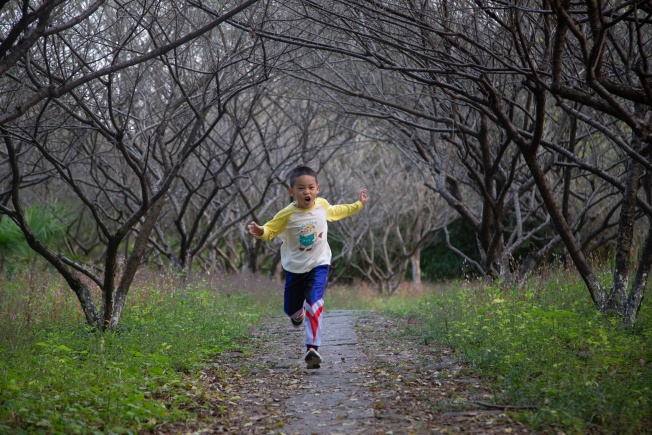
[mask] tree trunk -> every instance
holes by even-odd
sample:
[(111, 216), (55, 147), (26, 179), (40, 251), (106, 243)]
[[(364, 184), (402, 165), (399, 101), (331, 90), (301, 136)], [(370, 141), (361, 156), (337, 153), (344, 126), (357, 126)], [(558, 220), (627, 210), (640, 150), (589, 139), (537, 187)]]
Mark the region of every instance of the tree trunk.
[[(571, 165), (564, 167), (563, 182), (562, 205), (562, 214), (566, 221), (570, 222), (570, 213), (569, 209), (573, 169)], [(571, 153), (575, 154), (575, 146), (577, 131), (577, 118), (571, 116), (570, 121), (570, 126), (568, 150)], [(570, 157), (565, 159), (566, 163), (571, 163)]]
[(88, 285), (84, 284), (80, 278), (79, 274), (63, 263), (55, 253), (32, 235), (31, 228), (21, 225), (21, 229), (31, 249), (43, 257), (54, 266), (65, 280), (77, 297), (85, 317), (87, 324), (95, 328), (101, 328), (100, 321), (101, 318), (93, 301), (91, 290)]
[(412, 279), (412, 285), (419, 290), (422, 286), (421, 275), (421, 267), (420, 262), (421, 248), (416, 248), (413, 254), (410, 258)]
[(649, 274), (652, 263), (652, 219), (649, 219), (650, 225), (642, 254), (639, 263), (638, 270), (627, 301), (625, 305), (622, 319), (624, 323), (632, 325), (636, 322), (637, 318), (644, 295), (644, 292), (649, 278)]
[(572, 260), (586, 285), (594, 303), (599, 310), (604, 312), (606, 303), (606, 293), (593, 271), (569, 225), (563, 215), (537, 156), (546, 115), (545, 108), (546, 104), (545, 91), (537, 89), (535, 124), (532, 135), (532, 139), (528, 140), (519, 133), (501, 107), (499, 95), (493, 94), (491, 98), (494, 112), (498, 117), (499, 121), (517, 145), (522, 154), (553, 223)]
[(110, 325), (111, 318), (115, 305), (115, 287), (116, 275), (118, 271), (118, 252), (121, 239), (115, 236), (109, 238), (107, 241), (107, 250), (105, 255), (105, 259), (104, 279), (102, 289), (102, 295), (101, 324), (100, 328), (103, 329)]
[(77, 297), (88, 324), (94, 327), (98, 326), (100, 318), (92, 298), (92, 295), (89, 287), (81, 281), (78, 274), (65, 264), (59, 256), (39, 240), (35, 236), (28, 224), (21, 205), (20, 190), (21, 175), (15, 148), (13, 142), (7, 132), (4, 128), (0, 128), (0, 132), (4, 137), (12, 172), (11, 189), (11, 197), (15, 212), (11, 217), (20, 228), (30, 248), (50, 262), (64, 278)]
[(281, 260), (280, 249), (275, 255), (270, 266), (268, 275), (276, 281), (281, 282), (283, 281), (282, 276), (282, 269), (280, 261)]
[(558, 233), (577, 269), (585, 283), (594, 303), (599, 310), (604, 312), (606, 304), (606, 292), (595, 275), (579, 244), (556, 202), (554, 195), (542, 170), (535, 153), (533, 153), (526, 149), (521, 148), (523, 151), (524, 158), (534, 178), (535, 182)]
[(142, 259), (148, 245), (149, 236), (153, 229), (157, 221), (165, 202), (165, 195), (161, 195), (157, 201), (152, 206), (145, 216), (143, 224), (140, 229), (133, 249), (127, 261), (118, 287), (116, 291), (112, 312), (110, 314), (110, 322), (108, 327), (112, 329), (117, 327), (126, 299), (129, 290)]
[(636, 199), (639, 188), (642, 169), (642, 165), (630, 158), (628, 162), (628, 167), (625, 192), (624, 193), (619, 221), (617, 241), (617, 246), (613, 276), (613, 282), (612, 289), (607, 302), (607, 310), (614, 314), (622, 315), (627, 301), (628, 275), (629, 275), (630, 263), (637, 206), (636, 205)]

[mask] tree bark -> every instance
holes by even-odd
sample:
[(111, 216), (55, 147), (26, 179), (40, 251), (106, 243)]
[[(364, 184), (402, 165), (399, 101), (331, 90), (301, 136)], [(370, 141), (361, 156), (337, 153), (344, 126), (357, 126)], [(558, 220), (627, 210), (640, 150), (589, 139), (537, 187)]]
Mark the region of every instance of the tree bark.
[(606, 295), (604, 289), (595, 275), (579, 244), (557, 204), (553, 193), (547, 181), (536, 156), (529, 152), (525, 151), (524, 156), (526, 162), (534, 178), (540, 193), (557, 231), (576, 267), (587, 287), (594, 303), (599, 310), (605, 312)]
[(412, 279), (412, 285), (419, 290), (422, 286), (421, 273), (421, 265), (420, 261), (421, 253), (421, 249), (417, 248), (414, 252), (410, 258)]
[(119, 284), (116, 290), (113, 305), (113, 309), (110, 315), (110, 319), (107, 326), (112, 329), (117, 327), (126, 299), (128, 293), (137, 271), (141, 263), (148, 244), (149, 237), (157, 221), (165, 202), (165, 196), (161, 195), (158, 200), (154, 203), (145, 216), (144, 221), (137, 236), (134, 247), (127, 261)]
[(636, 322), (644, 296), (646, 286), (649, 279), (649, 275), (652, 264), (652, 219), (650, 219), (648, 232), (641, 257), (639, 261), (639, 266), (629, 295), (623, 311), (623, 322), (632, 325)]
[[(625, 189), (621, 206), (617, 239), (617, 245), (614, 268), (612, 289), (609, 295), (606, 308), (610, 313), (623, 316), (625, 307), (627, 303), (627, 294), (629, 278), (630, 261), (632, 254), (632, 247), (637, 208), (636, 203), (636, 199), (639, 189), (642, 170), (642, 164), (629, 157), (628, 162), (627, 176), (625, 182)], [(633, 148), (638, 151), (640, 148), (640, 142), (634, 133), (632, 140)]]

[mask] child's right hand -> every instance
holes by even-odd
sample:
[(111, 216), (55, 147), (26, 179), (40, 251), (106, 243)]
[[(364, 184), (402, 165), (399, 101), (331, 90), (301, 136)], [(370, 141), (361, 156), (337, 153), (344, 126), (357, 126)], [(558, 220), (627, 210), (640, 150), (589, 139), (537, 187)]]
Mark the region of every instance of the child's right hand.
[(254, 236), (259, 237), (263, 235), (264, 231), (263, 227), (252, 221), (248, 226), (249, 233)]
[(358, 197), (359, 201), (362, 202), (363, 206), (367, 204), (368, 198), (367, 190), (365, 189), (361, 189), (358, 193), (359, 196)]

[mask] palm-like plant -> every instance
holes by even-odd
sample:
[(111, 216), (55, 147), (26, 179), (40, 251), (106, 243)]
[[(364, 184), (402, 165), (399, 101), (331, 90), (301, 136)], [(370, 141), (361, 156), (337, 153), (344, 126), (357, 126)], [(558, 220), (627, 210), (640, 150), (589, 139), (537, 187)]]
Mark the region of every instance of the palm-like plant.
[[(46, 244), (50, 246), (61, 244), (64, 240), (70, 219), (70, 215), (65, 206), (57, 202), (35, 205), (26, 210), (26, 218), (35, 235)], [(29, 248), (23, 234), (15, 223), (5, 216), (0, 216), (0, 270), (10, 274), (16, 271), (17, 267), (22, 264), (33, 261), (36, 256), (35, 252)]]

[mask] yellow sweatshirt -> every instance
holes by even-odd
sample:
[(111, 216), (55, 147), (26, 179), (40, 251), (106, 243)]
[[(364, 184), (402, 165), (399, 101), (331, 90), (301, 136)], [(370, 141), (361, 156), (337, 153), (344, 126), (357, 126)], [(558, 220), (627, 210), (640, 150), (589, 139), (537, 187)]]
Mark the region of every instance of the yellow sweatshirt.
[(263, 226), (264, 232), (259, 238), (263, 240), (270, 240), (277, 236), (282, 240), (281, 253), (281, 264), (285, 270), (294, 273), (305, 273), (320, 265), (330, 264), (332, 255), (327, 240), (327, 221), (335, 221), (352, 215), (363, 209), (363, 204), (359, 201), (352, 204), (330, 205), (324, 198), (316, 198), (315, 205), (308, 209), (299, 208), (291, 204), (280, 211), (268, 222)]

